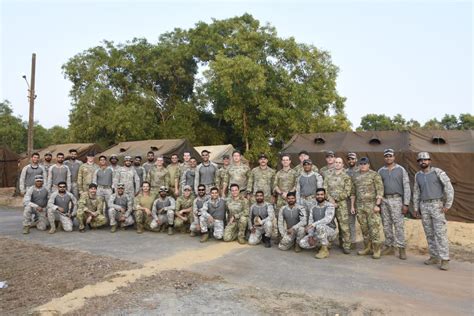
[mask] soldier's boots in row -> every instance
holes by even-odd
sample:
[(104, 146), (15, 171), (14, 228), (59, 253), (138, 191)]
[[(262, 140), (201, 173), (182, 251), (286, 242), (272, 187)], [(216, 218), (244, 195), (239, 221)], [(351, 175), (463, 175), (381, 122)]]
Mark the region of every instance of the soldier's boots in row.
[(266, 235), (262, 235), (262, 241), (264, 245), (265, 248), (270, 248), (271, 246), (271, 238), (269, 237), (264, 236)]
[(196, 236), (196, 232), (192, 231), (191, 230), (190, 235), (191, 237), (195, 237)]
[(294, 247), (294, 251), (297, 253), (301, 252), (302, 250), (298, 243), (296, 242)]
[(23, 234), (29, 234), (30, 226), (23, 226)]
[(449, 260), (441, 260), (441, 262), (440, 269), (446, 271), (449, 269)]
[(203, 233), (202, 232), (200, 242), (203, 243), (208, 241), (209, 239), (209, 233), (207, 232)]
[(79, 228), (79, 232), (81, 232), (81, 233), (85, 232), (85, 227), (83, 223), (80, 223)]
[(141, 223), (137, 223), (137, 232), (138, 234), (142, 234), (144, 229), (143, 226), (143, 224)]
[(431, 265), (438, 264), (440, 263), (440, 259), (439, 258), (431, 257), (423, 262), (425, 263), (423, 264), (427, 265)]
[(318, 253), (316, 253), (315, 258), (319, 259), (323, 259), (328, 257), (329, 255), (329, 251), (327, 246), (326, 245), (322, 245)]
[(380, 259), (381, 257), (381, 244), (379, 243), (373, 243), (372, 245), (373, 249), (373, 253), (372, 258), (375, 259)]
[(358, 251), (357, 255), (368, 255), (373, 254), (372, 249), (372, 244), (369, 240), (368, 242), (364, 242), (365, 247), (364, 248), (363, 250)]
[(394, 247), (385, 245), (383, 249), (382, 250), (381, 254), (384, 256), (389, 255), (393, 255), (395, 254), (395, 250)]
[(113, 233), (115, 233), (117, 230), (117, 225), (112, 225), (111, 228), (110, 232)]
[(168, 229), (168, 235), (173, 235), (174, 233), (174, 227), (173, 226), (169, 226)]
[(399, 248), (399, 258), (402, 260), (406, 260), (407, 258), (406, 252), (405, 248)]
[(245, 237), (238, 237), (238, 239), (237, 239), (239, 244), (246, 244), (246, 242)]
[(54, 225), (52, 226), (51, 227), (48, 233), (51, 234), (57, 233), (56, 232), (56, 226)]
[(351, 252), (349, 247), (349, 249), (345, 248), (342, 248), (343, 255), (344, 254), (350, 254)]

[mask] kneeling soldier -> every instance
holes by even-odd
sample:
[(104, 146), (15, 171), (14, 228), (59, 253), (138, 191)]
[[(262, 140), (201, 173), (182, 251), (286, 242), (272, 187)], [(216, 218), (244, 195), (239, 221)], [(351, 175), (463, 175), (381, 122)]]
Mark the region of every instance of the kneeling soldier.
[(88, 190), (87, 194), (82, 194), (78, 204), (77, 219), (79, 222), (79, 231), (84, 233), (85, 229), (85, 224), (89, 224), (91, 228), (97, 228), (102, 226), (106, 224), (107, 222), (105, 215), (105, 200), (101, 197), (97, 196), (97, 185), (94, 183), (89, 183)]
[(182, 231), (188, 230), (191, 223), (193, 219), (193, 215), (192, 211), (194, 198), (192, 194), (192, 189), (189, 185), (185, 185), (183, 189), (183, 194), (177, 198), (176, 203), (175, 215), (174, 224), (175, 229)]
[(267, 248), (271, 247), (271, 238), (274, 214), (274, 210), (272, 204), (268, 203), (264, 201), (264, 195), (263, 191), (256, 191), (255, 198), (256, 202), (250, 207), (248, 226), (249, 224), (250, 234), (248, 242), (251, 245), (256, 245), (262, 241), (264, 242), (264, 246)]
[(280, 234), (282, 238), (278, 246), (280, 250), (289, 250), (295, 244), (295, 252), (300, 252), (301, 250), (299, 244), (300, 239), (304, 236), (304, 228), (307, 222), (306, 214), (306, 210), (304, 206), (298, 205), (296, 203), (296, 192), (288, 192), (287, 196), (287, 204), (280, 209), (279, 213), (278, 226)]
[(234, 241), (237, 237), (240, 244), (246, 244), (245, 236), (248, 220), (248, 215), (249, 211), (248, 200), (240, 195), (240, 189), (237, 183), (230, 186), (230, 197), (226, 200), (230, 218), (224, 231), (224, 241)]
[(48, 203), (48, 219), (51, 227), (49, 233), (52, 234), (56, 232), (56, 227), (55, 222), (57, 219), (60, 223), (64, 231), (69, 232), (73, 231), (73, 223), (72, 218), (76, 216), (77, 210), (77, 200), (73, 194), (67, 191), (67, 186), (66, 182), (62, 181), (57, 184), (58, 190), (51, 194)]
[(196, 236), (197, 232), (201, 233), (200, 222), (200, 218), (203, 209), (207, 208), (207, 203), (206, 203), (209, 198), (207, 194), (206, 193), (206, 189), (205, 185), (201, 184), (199, 185), (198, 186), (198, 190), (196, 198), (194, 198), (193, 205), (193, 220), (190, 226), (190, 232), (191, 230), (190, 236), (192, 237)]
[(122, 182), (117, 185), (117, 192), (111, 195), (108, 202), (108, 213), (110, 221), (111, 229), (111, 233), (116, 232), (117, 226), (117, 221), (120, 222), (120, 227), (123, 228), (134, 224), (134, 220), (132, 214), (133, 198), (130, 196), (124, 193), (125, 186)]
[(174, 234), (173, 226), (174, 220), (175, 202), (174, 198), (168, 196), (168, 188), (162, 185), (159, 189), (159, 195), (153, 204), (152, 211), (153, 220), (150, 224), (150, 227), (152, 230), (164, 228), (167, 223), (168, 225), (168, 235)]
[(30, 225), (32, 224), (32, 216), (34, 216), (37, 221), (36, 228), (43, 231), (47, 229), (48, 222), (47, 218), (46, 209), (48, 201), (49, 191), (43, 185), (43, 175), (35, 175), (34, 186), (28, 188), (25, 195), (23, 200), (24, 208), (23, 234), (29, 234)]
[(316, 199), (317, 203), (309, 210), (309, 215), (308, 226), (306, 226), (305, 231), (307, 235), (301, 239), (300, 244), (301, 248), (308, 249), (315, 248), (319, 241), (322, 245), (320, 251), (314, 256), (318, 259), (322, 259), (329, 256), (329, 252), (328, 248), (329, 242), (336, 238), (337, 233), (336, 230), (336, 225), (334, 220), (335, 216), (335, 209), (334, 205), (326, 200), (325, 191), (322, 187), (316, 190)]
[(206, 201), (206, 206), (201, 209), (201, 215), (199, 219), (200, 223), (201, 233), (202, 234), (200, 242), (206, 242), (209, 238), (208, 228), (213, 228), (214, 232), (213, 233), (214, 238), (219, 240), (223, 238), (224, 230), (224, 222), (227, 216), (228, 211), (225, 199), (219, 197), (219, 192), (216, 186), (210, 189), (210, 199)]

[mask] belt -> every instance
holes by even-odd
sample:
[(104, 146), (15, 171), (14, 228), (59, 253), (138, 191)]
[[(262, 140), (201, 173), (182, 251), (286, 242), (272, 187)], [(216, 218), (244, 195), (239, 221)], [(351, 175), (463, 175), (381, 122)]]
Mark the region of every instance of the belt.
[(442, 201), (442, 199), (440, 198), (435, 198), (437, 199), (432, 199), (422, 200), (422, 202), (429, 202)]
[(387, 194), (383, 196), (386, 198), (398, 198), (402, 196), (399, 194)]

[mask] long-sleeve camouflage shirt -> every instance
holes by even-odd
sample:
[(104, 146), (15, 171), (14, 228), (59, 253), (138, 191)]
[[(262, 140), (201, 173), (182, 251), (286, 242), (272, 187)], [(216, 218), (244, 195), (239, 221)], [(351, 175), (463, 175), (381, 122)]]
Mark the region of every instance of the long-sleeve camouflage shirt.
[[(443, 188), (444, 202), (444, 207), (448, 209), (452, 206), (454, 199), (454, 189), (452, 185), (451, 181), (446, 172), (441, 169), (435, 167), (431, 167), (427, 173), (431, 172), (435, 172), (438, 178), (441, 183)], [(422, 193), (420, 185), (417, 180), (417, 175), (422, 175), (423, 171), (419, 170), (415, 176), (415, 179), (413, 196), (414, 212), (418, 212), (421, 199), (420, 197)]]
[(140, 188), (140, 180), (138, 175), (136, 171), (132, 166), (128, 167), (126, 166), (122, 166), (115, 172), (113, 182), (113, 188), (117, 190), (117, 185), (120, 183), (124, 184), (125, 188), (125, 193), (132, 196), (139, 192)]
[(350, 197), (352, 189), (352, 181), (350, 176), (342, 170), (339, 174), (335, 171), (327, 175), (324, 179), (324, 188), (326, 192), (328, 200), (337, 202), (345, 200)]
[(250, 168), (246, 165), (242, 163), (238, 164), (240, 165), (236, 165), (234, 164), (230, 165), (225, 175), (224, 180), (224, 185), (229, 189), (230, 189), (230, 185), (234, 184), (238, 184), (241, 191), (243, 191), (247, 190), (247, 184), (250, 174)]
[(236, 199), (232, 197), (227, 198), (226, 201), (229, 212), (229, 217), (234, 217), (235, 220), (237, 220), (241, 218), (241, 217), (248, 216), (249, 212), (249, 204), (248, 200), (243, 197), (239, 195)]
[(264, 168), (264, 169), (259, 166), (252, 169), (249, 175), (247, 186), (247, 191), (253, 194), (259, 190), (263, 191), (265, 197), (270, 197), (273, 192), (273, 185), (275, 178), (276, 171), (269, 167)]
[(104, 198), (99, 196), (95, 196), (95, 198), (91, 198), (89, 194), (83, 194), (79, 200), (78, 204), (78, 208), (77, 212), (79, 213), (92, 212), (104, 215), (106, 210), (105, 211), (106, 204)]
[(93, 164), (84, 163), (79, 167), (77, 183), (78, 183), (78, 189), (81, 194), (85, 192), (88, 192), (88, 187), (90, 183), (92, 183), (95, 170), (99, 168), (98, 164), (93, 163)]
[(369, 170), (366, 172), (360, 172), (354, 175), (353, 179), (354, 189), (355, 196), (358, 203), (368, 202), (372, 202), (383, 197), (384, 193), (384, 189), (382, 180), (379, 174), (373, 170)]

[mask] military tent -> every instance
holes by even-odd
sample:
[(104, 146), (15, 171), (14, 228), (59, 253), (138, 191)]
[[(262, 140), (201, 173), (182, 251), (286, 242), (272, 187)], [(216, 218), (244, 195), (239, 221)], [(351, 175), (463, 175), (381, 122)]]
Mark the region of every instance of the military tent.
[(17, 154), (12, 151), (6, 146), (0, 146), (0, 187), (14, 187), (16, 184), (18, 165), (21, 156)]
[(128, 155), (133, 157), (138, 155), (142, 157), (145, 162), (147, 153), (152, 150), (156, 156), (163, 156), (168, 164), (172, 154), (177, 154), (182, 160), (183, 152), (189, 151), (193, 157), (194, 157), (199, 161), (201, 161), (199, 153), (194, 148), (186, 139), (162, 139), (160, 140), (148, 140), (138, 141), (122, 142), (109, 148), (95, 157), (97, 158), (101, 155), (108, 157), (113, 154), (116, 154), (119, 158), (121, 160)]
[[(194, 147), (196, 151), (200, 154), (203, 150), (207, 150), (212, 153), (210, 153), (210, 160), (215, 163), (219, 165), (223, 165), (223, 156), (227, 154), (230, 157), (232, 157), (232, 154), (235, 149), (232, 144), (227, 144), (225, 145), (220, 145), (200, 146)], [(243, 157), (242, 156), (242, 161), (248, 165), (248, 161)]]
[(467, 222), (474, 222), (474, 179), (474, 130), (458, 131), (434, 131), (420, 130), (405, 132), (389, 131), (347, 132), (300, 134), (294, 136), (282, 149), (282, 153), (290, 153), (293, 163), (298, 163), (298, 153), (302, 150), (308, 151), (311, 158), (320, 168), (325, 164), (325, 152), (331, 150), (345, 159), (348, 152), (355, 152), (359, 157), (366, 156), (370, 159), (372, 168), (377, 171), (384, 163), (383, 150), (390, 147), (396, 151), (396, 161), (407, 169), (413, 185), (413, 176), (419, 169), (416, 159), (418, 152), (427, 151), (431, 154), (432, 165), (444, 169), (452, 181), (455, 191), (455, 198), (453, 207), (447, 215), (448, 219)]

